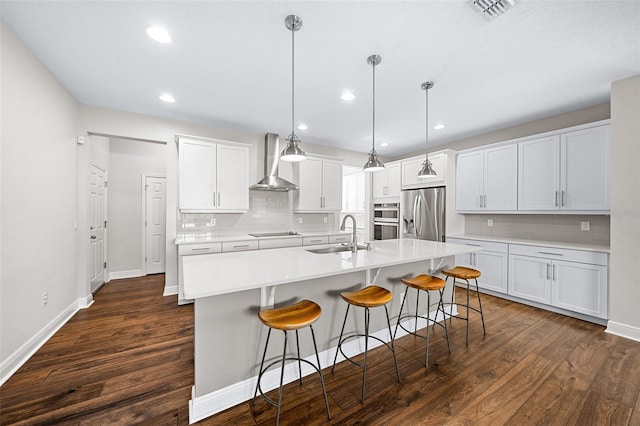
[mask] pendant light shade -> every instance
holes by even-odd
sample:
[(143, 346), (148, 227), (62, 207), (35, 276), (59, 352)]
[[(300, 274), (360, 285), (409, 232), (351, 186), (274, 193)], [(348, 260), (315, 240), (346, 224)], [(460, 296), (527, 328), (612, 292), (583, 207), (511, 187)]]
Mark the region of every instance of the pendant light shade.
[(372, 55), (367, 58), (367, 64), (372, 65), (373, 71), (373, 116), (372, 139), (372, 149), (369, 153), (369, 157), (367, 162), (362, 169), (367, 172), (372, 172), (379, 171), (384, 169), (384, 165), (379, 159), (376, 152), (375, 147), (375, 68), (381, 61), (381, 56), (377, 55)]
[[(429, 126), (428, 121), (429, 118), (428, 113), (428, 91), (434, 86), (434, 82), (429, 81), (422, 83), (421, 88), (425, 91), (426, 99), (426, 131), (425, 138), (428, 151), (428, 131)], [(428, 158), (428, 152), (425, 152), (425, 159), (422, 169), (418, 172), (418, 177), (434, 176), (436, 173), (433, 169), (431, 163)]]
[(292, 37), (292, 79), (291, 102), (292, 106), (291, 121), (291, 133), (286, 140), (287, 144), (280, 157), (281, 160), (291, 162), (299, 162), (307, 159), (305, 152), (299, 146), (300, 141), (295, 134), (294, 127), (295, 98), (294, 96), (295, 92), (294, 88), (295, 76), (295, 49), (294, 38), (295, 32), (299, 30), (302, 25), (302, 21), (300, 17), (294, 15), (290, 15), (285, 18), (285, 26), (291, 31)]

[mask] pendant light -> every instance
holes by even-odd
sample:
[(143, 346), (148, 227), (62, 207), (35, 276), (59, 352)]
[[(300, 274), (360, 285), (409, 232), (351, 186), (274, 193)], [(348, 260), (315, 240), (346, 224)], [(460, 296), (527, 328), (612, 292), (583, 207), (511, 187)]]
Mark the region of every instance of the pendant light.
[(301, 18), (295, 15), (290, 15), (285, 18), (285, 26), (291, 31), (292, 37), (292, 79), (291, 102), (292, 106), (291, 113), (291, 133), (286, 140), (287, 144), (281, 154), (280, 159), (289, 162), (299, 162), (307, 159), (305, 152), (299, 147), (299, 140), (294, 131), (294, 117), (295, 105), (294, 101), (295, 61), (295, 49), (294, 38), (295, 32), (301, 28), (302, 24)]
[[(437, 174), (432, 167), (432, 163), (428, 160), (428, 151), (425, 154), (425, 159), (422, 169), (418, 172), (418, 177), (422, 177), (433, 176)], [(434, 82), (429, 81), (422, 83), (421, 88), (425, 90), (426, 98), (426, 132), (425, 137), (427, 149), (428, 149), (428, 130), (429, 126), (428, 121), (428, 91), (434, 86)]]
[(383, 170), (385, 166), (379, 159), (376, 152), (375, 147), (375, 69), (376, 65), (380, 64), (381, 60), (381, 56), (377, 55), (372, 55), (367, 58), (367, 63), (373, 67), (373, 117), (372, 140), (372, 149), (369, 153), (369, 157), (367, 162), (362, 169), (367, 172), (373, 172)]

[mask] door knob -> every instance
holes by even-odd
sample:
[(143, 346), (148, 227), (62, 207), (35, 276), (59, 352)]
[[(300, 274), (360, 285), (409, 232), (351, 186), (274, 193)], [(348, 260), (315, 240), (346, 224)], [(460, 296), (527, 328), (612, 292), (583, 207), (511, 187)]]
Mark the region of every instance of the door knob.
[(93, 240), (95, 240), (97, 237), (98, 236), (92, 235), (90, 238)]

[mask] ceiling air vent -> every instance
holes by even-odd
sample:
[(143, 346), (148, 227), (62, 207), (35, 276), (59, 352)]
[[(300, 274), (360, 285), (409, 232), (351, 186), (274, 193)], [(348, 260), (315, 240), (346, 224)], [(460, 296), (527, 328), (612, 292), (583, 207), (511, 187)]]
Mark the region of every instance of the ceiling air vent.
[(517, 0), (469, 0), (469, 4), (471, 5), (473, 9), (479, 12), (484, 16), (486, 20), (491, 20), (503, 14), (510, 9), (515, 5)]

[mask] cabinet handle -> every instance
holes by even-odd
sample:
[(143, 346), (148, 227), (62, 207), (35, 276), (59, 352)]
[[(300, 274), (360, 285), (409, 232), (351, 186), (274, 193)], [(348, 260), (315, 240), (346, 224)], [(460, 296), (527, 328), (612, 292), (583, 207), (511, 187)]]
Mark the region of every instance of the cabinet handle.
[(487, 208), (487, 196), (485, 195), (483, 195), (484, 201), (484, 207)]
[(245, 245), (234, 245), (233, 248), (246, 248), (250, 246), (247, 244), (243, 244)]
[(480, 194), (479, 199), (480, 208), (481, 208), (485, 207), (483, 205), (483, 196), (481, 195)]
[(552, 265), (552, 280), (555, 281), (556, 281), (556, 273), (557, 265)]
[(559, 191), (556, 190), (555, 193), (555, 207), (558, 207), (559, 205), (559, 201), (558, 197), (559, 195)]
[(562, 190), (561, 193), (561, 206), (566, 206), (566, 191)]
[(483, 246), (479, 244), (465, 243), (465, 245), (477, 247), (481, 247)]
[(192, 248), (191, 251), (209, 251), (212, 249), (208, 247), (204, 247), (206, 248)]
[(551, 275), (549, 270), (551, 265), (552, 264), (546, 263), (545, 262), (546, 274), (545, 278), (547, 279), (550, 279), (550, 275)]
[(216, 205), (216, 194), (215, 191), (212, 195), (213, 203), (214, 208)]
[(221, 206), (221, 199), (220, 192), (218, 192), (218, 206)]
[(548, 252), (540, 251), (538, 252), (539, 254), (548, 255), (559, 256), (563, 256), (563, 254), (562, 253), (558, 253)]

